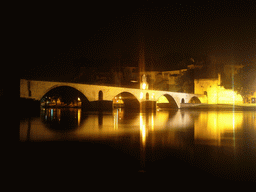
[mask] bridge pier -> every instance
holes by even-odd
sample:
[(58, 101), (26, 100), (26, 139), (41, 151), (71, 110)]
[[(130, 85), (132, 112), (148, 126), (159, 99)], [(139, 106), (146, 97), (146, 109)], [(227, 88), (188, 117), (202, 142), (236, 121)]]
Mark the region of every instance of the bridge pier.
[(169, 103), (157, 103), (157, 106), (160, 108), (167, 109), (176, 108), (180, 108), (175, 104), (176, 105)]
[(155, 111), (156, 109), (156, 101), (153, 101), (148, 100), (144, 101), (141, 101), (140, 104), (140, 109), (143, 111), (151, 110)]
[(90, 102), (91, 106), (92, 111), (93, 110), (100, 111), (111, 111), (112, 109), (113, 101), (102, 100), (98, 100), (96, 101), (92, 101)]

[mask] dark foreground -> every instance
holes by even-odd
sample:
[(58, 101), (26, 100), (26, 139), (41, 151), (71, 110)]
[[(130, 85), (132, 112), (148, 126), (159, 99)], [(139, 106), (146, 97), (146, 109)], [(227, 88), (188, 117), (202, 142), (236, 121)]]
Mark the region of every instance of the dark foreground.
[[(92, 143), (79, 143), (73, 142), (69, 143), (49, 142), (46, 147), (44, 144), (37, 144), (33, 145), (22, 144), (20, 150), (23, 154), (20, 161), (21, 169), (21, 173), (25, 173), (29, 175), (40, 175), (51, 174), (46, 177), (58, 176), (56, 177), (69, 177), (72, 175), (93, 175), (95, 176), (117, 174), (119, 175), (150, 174), (153, 176), (169, 178), (173, 181), (198, 181), (211, 182), (216, 181), (220, 182), (233, 181), (251, 181), (255, 182), (255, 169), (251, 169), (252, 165), (237, 168), (235, 164), (230, 166), (225, 166), (223, 162), (211, 162), (211, 157), (207, 157), (209, 162), (205, 163), (205, 159), (196, 158), (194, 159), (189, 159), (178, 151), (174, 151), (172, 155), (160, 154), (163, 152), (159, 152), (159, 155), (163, 155), (163, 159), (154, 160), (149, 157), (145, 157), (145, 161), (140, 160), (108, 144)], [(206, 152), (211, 153), (213, 149), (203, 149), (202, 151), (198, 151), (198, 155)], [(41, 165), (35, 167), (35, 163)], [(226, 158), (228, 162), (230, 159)], [(201, 162), (202, 164), (198, 166)]]

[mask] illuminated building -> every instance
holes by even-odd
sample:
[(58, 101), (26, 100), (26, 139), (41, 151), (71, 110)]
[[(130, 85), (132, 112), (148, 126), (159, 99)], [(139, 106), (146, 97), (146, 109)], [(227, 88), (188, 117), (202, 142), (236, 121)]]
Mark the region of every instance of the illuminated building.
[(222, 86), (220, 86), (221, 77), (219, 73), (217, 79), (213, 78), (214, 79), (195, 79), (194, 82), (194, 88), (195, 94), (203, 94), (207, 96), (207, 103), (210, 104), (241, 104), (243, 103), (243, 99), (241, 95), (236, 93), (236, 92), (231, 89), (226, 89)]
[(248, 96), (248, 102), (251, 103), (256, 103), (256, 92), (252, 92), (251, 95)]
[(117, 108), (124, 107), (124, 103), (121, 96), (117, 97), (116, 96), (113, 100), (113, 104), (114, 108)]

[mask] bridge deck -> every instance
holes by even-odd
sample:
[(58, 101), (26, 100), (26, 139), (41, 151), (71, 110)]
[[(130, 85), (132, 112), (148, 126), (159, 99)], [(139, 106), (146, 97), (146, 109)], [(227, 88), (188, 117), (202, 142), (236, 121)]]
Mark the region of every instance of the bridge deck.
[(58, 87), (65, 86), (72, 87), (80, 92), (90, 101), (98, 101), (100, 91), (102, 94), (102, 99), (108, 101), (112, 101), (114, 97), (122, 93), (128, 93), (132, 95), (140, 102), (147, 100), (153, 101), (157, 101), (163, 95), (167, 97), (173, 98), (179, 108), (182, 102), (187, 103), (194, 97), (198, 98), (202, 102), (200, 103), (204, 103), (205, 96), (203, 95), (194, 94), (188, 93), (174, 92), (155, 90), (146, 90), (133, 88), (129, 88), (116, 86), (104, 85), (100, 85), (86, 84), (65, 82), (47, 81), (42, 81), (32, 80), (20, 79), (20, 98), (27, 98), (37, 100), (41, 100), (43, 96), (51, 90)]

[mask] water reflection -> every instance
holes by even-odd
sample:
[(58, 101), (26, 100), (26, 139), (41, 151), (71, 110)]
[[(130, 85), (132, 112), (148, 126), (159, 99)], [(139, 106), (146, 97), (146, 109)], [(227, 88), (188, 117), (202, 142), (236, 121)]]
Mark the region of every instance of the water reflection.
[(235, 146), (236, 136), (236, 135), (242, 128), (244, 117), (244, 112), (226, 111), (223, 112), (219, 111), (202, 111), (197, 119), (195, 119), (194, 128), (194, 136), (196, 144), (217, 145), (217, 146), (226, 145)]
[(82, 117), (81, 109), (79, 108), (42, 108), (41, 113), (41, 118), (42, 122), (46, 125), (46, 127), (54, 131), (71, 131), (77, 129), (79, 126), (80, 128), (81, 122), (87, 117), (85, 116)]
[[(162, 143), (167, 143), (174, 146), (179, 145), (186, 145), (187, 138), (192, 139), (195, 144), (211, 145), (216, 146), (235, 146), (240, 137), (244, 137), (241, 134), (245, 127), (250, 128), (249, 131), (255, 133), (256, 129), (256, 116), (254, 111), (185, 111), (181, 110), (173, 111), (161, 111), (154, 113), (135, 113), (127, 111), (123, 109), (116, 109), (109, 113), (101, 112), (82, 112), (81, 109), (67, 109), (49, 108), (42, 110), (40, 119), (34, 118), (28, 118), (20, 122), (20, 130), (23, 140), (44, 137), (43, 134), (51, 134), (53, 141), (55, 135), (57, 139), (58, 132), (68, 132), (72, 139), (78, 140), (90, 138), (95, 139), (100, 137), (105, 138), (114, 136), (131, 135), (135, 138), (139, 136), (140, 140), (138, 141), (144, 149), (147, 144), (153, 146)], [(156, 135), (162, 135), (157, 140), (155, 139)]]
[[(20, 141), (79, 141), (102, 142), (108, 144), (133, 156), (139, 160), (141, 172), (147, 170), (147, 162), (157, 160), (176, 153), (181, 153), (180, 157), (195, 159), (193, 162), (200, 162), (198, 166), (204, 163), (208, 166), (209, 165), (228, 167), (232, 165), (238, 165), (243, 164), (244, 167), (249, 166), (251, 172), (256, 170), (256, 111), (196, 111), (184, 110), (162, 111), (142, 113), (124, 110), (125, 109), (114, 109), (113, 112), (84, 112), (80, 109), (66, 109), (50, 108), (41, 111), (41, 116), (22, 119), (20, 122)], [(215, 152), (210, 150), (214, 148)], [(224, 152), (220, 151), (225, 148)]]

